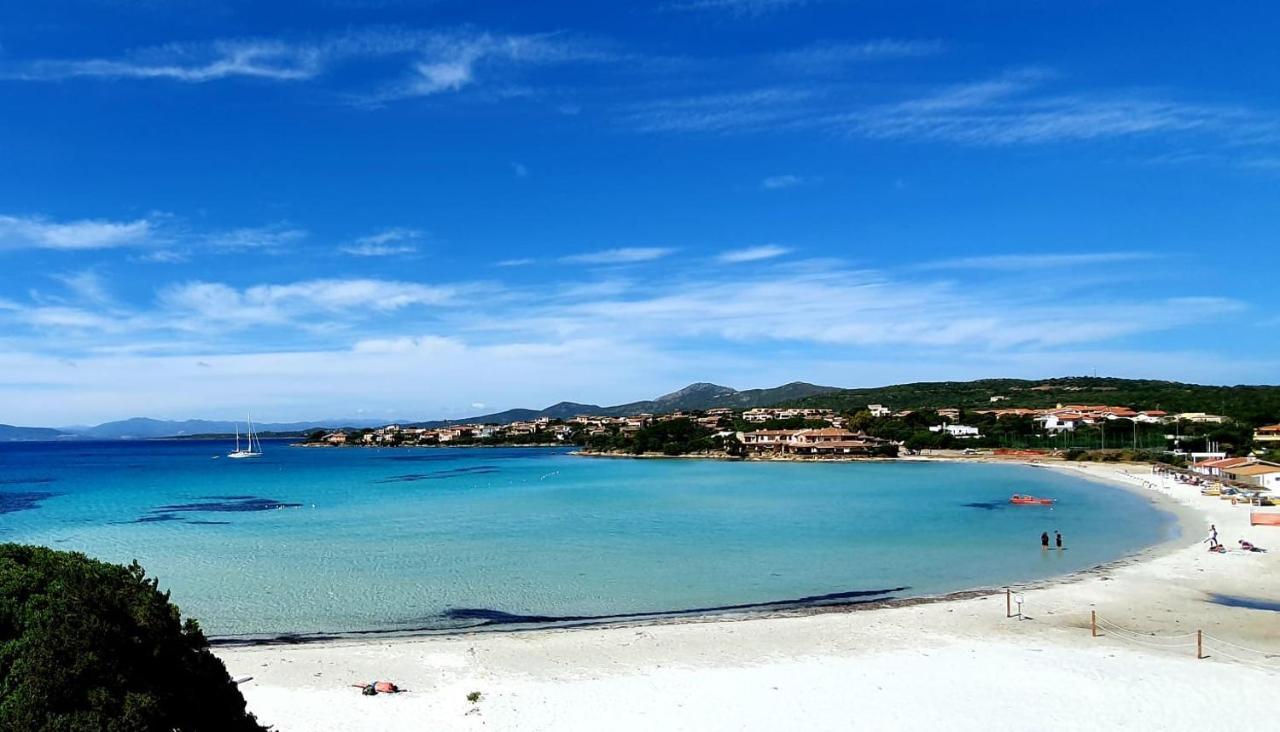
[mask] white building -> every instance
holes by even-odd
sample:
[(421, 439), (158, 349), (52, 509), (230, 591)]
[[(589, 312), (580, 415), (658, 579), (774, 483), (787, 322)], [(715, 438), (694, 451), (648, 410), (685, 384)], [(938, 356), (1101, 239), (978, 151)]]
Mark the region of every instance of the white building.
[(1280, 465), (1264, 461), (1257, 461), (1253, 463), (1222, 469), (1233, 480), (1252, 484), (1267, 490), (1280, 490)]
[(979, 429), (973, 426), (944, 424), (944, 425), (933, 426), (928, 429), (932, 432), (945, 432), (953, 437), (963, 439), (976, 438), (981, 437)]
[(1199, 423), (1221, 423), (1226, 420), (1225, 416), (1202, 413), (1191, 412), (1189, 413), (1182, 413), (1174, 415), (1173, 419), (1177, 421), (1187, 421)]
[(877, 418), (890, 416), (892, 414), (892, 410), (880, 404), (869, 404), (867, 410), (872, 416)]

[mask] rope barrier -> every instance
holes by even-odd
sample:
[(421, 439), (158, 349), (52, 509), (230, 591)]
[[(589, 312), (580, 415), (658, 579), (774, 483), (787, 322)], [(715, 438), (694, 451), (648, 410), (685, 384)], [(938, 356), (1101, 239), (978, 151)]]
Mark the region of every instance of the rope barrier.
[(1280, 670), (1280, 666), (1273, 666), (1264, 664), (1257, 661), (1239, 657), (1220, 649), (1210, 649), (1213, 656), (1222, 656), (1229, 658), (1238, 663), (1257, 669), (1275, 671)]
[(1173, 645), (1151, 642), (1135, 636), (1116, 635), (1111, 635), (1111, 637), (1152, 648), (1166, 650), (1184, 649), (1191, 644), (1183, 643)]
[(1205, 639), (1226, 645), (1241, 650), (1259, 654), (1265, 657), (1280, 659), (1280, 652), (1268, 651), (1259, 650), (1227, 641), (1208, 634), (1203, 634)]
[(1179, 640), (1186, 638), (1194, 638), (1197, 633), (1192, 633), (1164, 636), (1158, 636), (1153, 633), (1145, 633), (1127, 628), (1107, 620), (1101, 617), (1096, 617), (1097, 622), (1115, 632), (1126, 633), (1148, 639), (1159, 641), (1166, 641), (1180, 643), (1186, 643), (1190, 641)]
[[(1195, 646), (1198, 657), (1202, 658), (1206, 655), (1219, 656), (1253, 668), (1272, 671), (1280, 670), (1280, 652), (1271, 652), (1245, 646), (1197, 631), (1192, 633), (1169, 635), (1157, 635), (1153, 633), (1143, 633), (1123, 626), (1098, 616), (1094, 612), (1093, 617), (1094, 628), (1103, 630), (1112, 637), (1156, 649), (1171, 650)], [(1256, 654), (1262, 658), (1249, 658), (1237, 654), (1241, 651)], [(1226, 650), (1227, 647), (1236, 649), (1237, 653)]]

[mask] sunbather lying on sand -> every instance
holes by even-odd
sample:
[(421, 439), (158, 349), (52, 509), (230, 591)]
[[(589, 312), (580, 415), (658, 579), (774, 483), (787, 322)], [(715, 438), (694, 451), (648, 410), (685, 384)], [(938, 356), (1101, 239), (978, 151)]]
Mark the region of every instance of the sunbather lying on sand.
[(1266, 549), (1260, 548), (1247, 541), (1243, 540), (1239, 540), (1239, 544), (1243, 550), (1253, 552), (1266, 552)]

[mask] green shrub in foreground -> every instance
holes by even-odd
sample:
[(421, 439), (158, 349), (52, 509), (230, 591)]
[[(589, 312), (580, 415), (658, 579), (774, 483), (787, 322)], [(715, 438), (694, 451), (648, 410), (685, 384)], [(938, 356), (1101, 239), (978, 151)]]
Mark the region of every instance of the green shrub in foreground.
[(178, 610), (136, 562), (127, 567), (103, 563), (79, 554), (15, 544), (0, 544), (0, 730), (55, 731), (213, 730), (233, 732), (261, 730), (220, 660), (209, 652), (206, 639), (193, 619), (183, 624)]

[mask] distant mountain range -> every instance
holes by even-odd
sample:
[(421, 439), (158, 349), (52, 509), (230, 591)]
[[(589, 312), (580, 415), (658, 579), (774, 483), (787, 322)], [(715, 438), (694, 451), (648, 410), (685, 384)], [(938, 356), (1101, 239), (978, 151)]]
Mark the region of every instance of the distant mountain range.
[(0, 441), (33, 441), (58, 439), (69, 434), (61, 430), (49, 428), (21, 427), (4, 424), (0, 424)]
[(705, 410), (720, 407), (743, 409), (773, 405), (841, 391), (838, 387), (820, 386), (802, 382), (794, 382), (773, 388), (739, 391), (733, 388), (704, 382), (698, 382), (652, 400), (640, 401), (607, 407), (563, 401), (541, 410), (518, 409), (454, 420), (443, 420), (415, 423), (408, 426), (423, 427), (435, 427), (461, 423), (490, 423), (503, 424), (540, 418), (565, 419), (578, 415), (605, 416), (627, 416), (646, 413), (658, 414), (685, 411)]
[[(143, 439), (187, 437), (202, 435), (229, 435), (244, 429), (244, 422), (205, 420), (170, 421), (145, 418), (132, 418), (90, 426), (67, 427), (56, 429), (0, 425), (0, 441), (24, 441), (86, 439), (93, 440)], [(296, 435), (310, 430), (331, 428), (338, 425), (350, 427), (373, 427), (383, 425), (384, 421), (360, 420), (330, 420), (302, 422), (254, 424), (255, 431), (267, 436), (273, 433)]]
[[(517, 409), (462, 419), (406, 423), (415, 426), (434, 427), (468, 422), (505, 423), (540, 418), (566, 419), (578, 415), (613, 416), (703, 410), (719, 407), (742, 409), (770, 406), (812, 406), (854, 411), (876, 402), (894, 409), (916, 409), (944, 407), (1037, 407), (1063, 403), (1110, 404), (1171, 411), (1200, 411), (1223, 414), (1253, 425), (1280, 421), (1280, 386), (1208, 386), (1164, 381), (1121, 379), (1102, 377), (1067, 377), (1042, 380), (992, 379), (963, 382), (928, 382), (859, 389), (847, 389), (795, 382), (772, 388), (740, 391), (726, 386), (699, 382), (655, 399), (610, 406), (561, 402), (539, 410)], [(200, 420), (175, 421), (135, 418), (88, 427), (38, 428), (0, 425), (0, 441), (23, 441), (69, 439), (148, 439), (232, 434), (239, 426), (237, 422)], [(317, 429), (379, 427), (385, 422), (362, 419), (256, 424), (255, 428), (263, 434), (295, 435)]]
[[(461, 419), (411, 423), (415, 426), (441, 426), (466, 422), (508, 423), (545, 417), (564, 419), (578, 415), (623, 416), (644, 413), (666, 413), (684, 410), (700, 410), (718, 407), (748, 408), (821, 395), (838, 389), (797, 382), (774, 388), (739, 391), (728, 387), (706, 383), (696, 383), (656, 399), (606, 407), (568, 402), (561, 402), (541, 410), (519, 409)], [(0, 425), (0, 441), (16, 441), (88, 439), (100, 440), (176, 438), (180, 437), (228, 435), (243, 427), (243, 422), (203, 420), (169, 421), (138, 417), (91, 426), (65, 427), (60, 429), (20, 427)], [(255, 424), (255, 430), (268, 437), (272, 434), (295, 435), (319, 429), (379, 427), (387, 423), (382, 421), (345, 419), (339, 420)]]

